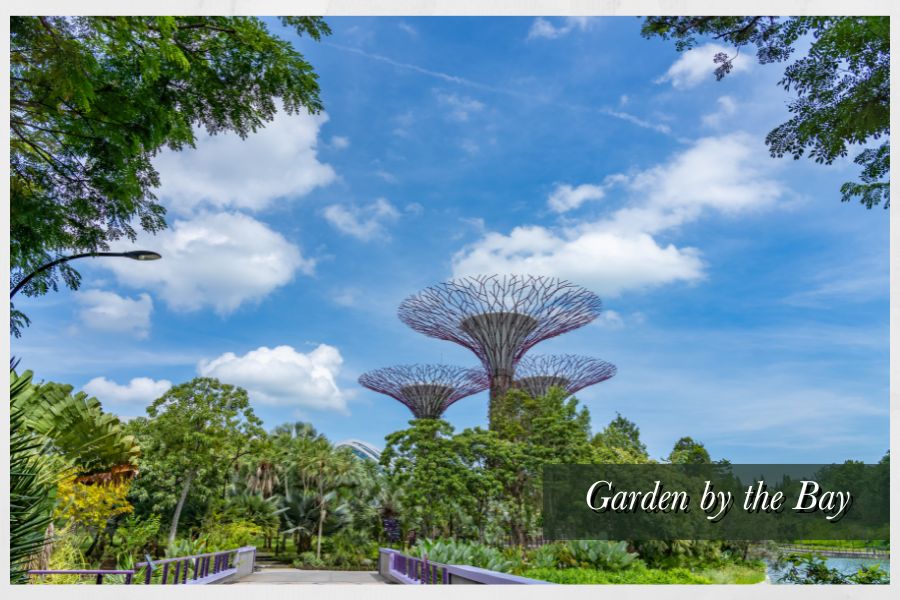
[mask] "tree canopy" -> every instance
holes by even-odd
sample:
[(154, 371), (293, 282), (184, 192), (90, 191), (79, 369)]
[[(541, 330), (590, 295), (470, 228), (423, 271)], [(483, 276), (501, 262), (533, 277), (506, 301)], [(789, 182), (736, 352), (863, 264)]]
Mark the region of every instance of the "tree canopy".
[(209, 378), (197, 378), (174, 387), (147, 407), (148, 418), (134, 419), (128, 423), (146, 453), (134, 491), (138, 500), (147, 501), (154, 513), (175, 508), (170, 525), (170, 541), (174, 540), (182, 510), (190, 492), (205, 499), (221, 493), (222, 485), (240, 457), (253, 451), (252, 443), (264, 434), (260, 421), (251, 409), (246, 390)]
[[(41, 265), (66, 253), (108, 250), (110, 242), (121, 238), (136, 239), (136, 227), (154, 233), (166, 227), (165, 210), (152, 191), (161, 183), (151, 160), (163, 147), (175, 150), (193, 146), (197, 127), (214, 134), (231, 130), (245, 137), (273, 119), (281, 104), (287, 113), (322, 110), (315, 71), (289, 41), (275, 37), (261, 19), (250, 17), (187, 16), (167, 17), (18, 17), (11, 17), (10, 71), (10, 270), (15, 283)], [(73, 290), (79, 286), (79, 273), (67, 264), (36, 276), (22, 291), (35, 296), (56, 288), (59, 274)], [(283, 17), (281, 23), (317, 40), (331, 31), (320, 17)], [(13, 312), (13, 333), (28, 322), (23, 313)]]
[(697, 44), (697, 37), (708, 37), (734, 46), (737, 50), (731, 55), (720, 53), (714, 57), (716, 78), (720, 80), (732, 70), (734, 59), (744, 46), (755, 44), (759, 63), (785, 62), (791, 58), (799, 44), (809, 37), (810, 45), (808, 53), (788, 65), (779, 84), (797, 96), (788, 106), (792, 118), (768, 132), (766, 142), (773, 157), (791, 156), (797, 160), (805, 154), (819, 163), (831, 164), (837, 159), (848, 155), (849, 146), (865, 147), (853, 159), (862, 169), (859, 181), (845, 182), (840, 188), (842, 202), (857, 199), (869, 209), (884, 201), (884, 208), (889, 208), (889, 142), (885, 140), (873, 147), (870, 142), (890, 136), (890, 19), (886, 16), (808, 16), (781, 18), (758, 16), (736, 17), (646, 17), (642, 30), (644, 36), (675, 40), (678, 51), (689, 50)]

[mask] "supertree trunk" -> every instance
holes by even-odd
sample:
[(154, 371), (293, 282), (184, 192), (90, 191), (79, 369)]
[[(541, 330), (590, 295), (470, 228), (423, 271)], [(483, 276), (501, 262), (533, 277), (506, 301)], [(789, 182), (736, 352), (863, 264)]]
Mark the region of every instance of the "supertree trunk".
[(491, 378), (488, 413), (489, 428), (493, 430), (497, 428), (498, 407), (502, 399), (513, 385), (513, 376), (508, 373), (504, 372), (493, 375)]

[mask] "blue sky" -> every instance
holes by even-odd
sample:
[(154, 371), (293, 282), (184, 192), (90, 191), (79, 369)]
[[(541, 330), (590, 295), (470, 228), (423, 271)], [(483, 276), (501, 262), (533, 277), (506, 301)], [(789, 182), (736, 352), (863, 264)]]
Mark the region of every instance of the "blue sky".
[[(653, 457), (663, 457), (684, 434), (704, 442), (714, 457), (740, 462), (829, 462), (853, 458), (875, 462), (888, 447), (889, 226), (887, 212), (839, 202), (839, 184), (857, 175), (851, 157), (831, 166), (769, 157), (763, 142), (766, 132), (786, 119), (789, 95), (777, 85), (784, 65), (758, 65), (746, 51), (726, 80), (715, 82), (710, 44), (680, 55), (669, 42), (641, 38), (638, 18), (329, 18), (334, 34), (319, 44), (285, 31), (319, 73), (326, 115), (282, 116), (245, 142), (234, 136), (200, 137), (196, 150), (157, 157), (170, 229), (156, 237), (143, 235), (136, 247), (160, 251), (165, 259), (147, 265), (112, 259), (79, 262), (83, 288), (19, 301), (34, 323), (11, 349), (39, 379), (63, 381), (88, 390), (118, 415), (134, 416), (170, 385), (204, 373), (248, 388), (255, 409), (268, 425), (307, 419), (332, 439), (359, 438), (382, 447), (384, 435), (405, 426), (410, 412), (397, 402), (359, 387), (355, 378), (368, 369), (414, 362), (476, 363), (466, 349), (416, 334), (396, 318), (396, 306), (410, 293), (457, 275), (516, 272), (560, 276), (600, 293), (606, 312), (593, 324), (536, 346), (533, 353), (573, 352), (597, 356), (618, 365), (616, 378), (580, 392), (598, 431), (619, 412), (637, 423)], [(487, 398), (482, 394), (459, 401), (444, 416), (458, 428), (486, 424)]]

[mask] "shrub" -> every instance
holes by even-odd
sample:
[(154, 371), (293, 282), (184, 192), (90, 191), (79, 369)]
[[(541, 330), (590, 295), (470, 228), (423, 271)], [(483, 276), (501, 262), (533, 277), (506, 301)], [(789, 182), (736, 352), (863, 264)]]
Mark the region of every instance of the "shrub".
[(315, 552), (307, 551), (302, 553), (293, 561), (293, 565), (295, 568), (308, 569), (320, 569), (325, 567), (326, 565), (325, 561), (317, 558)]
[(346, 529), (331, 536), (324, 541), (323, 550), (326, 562), (331, 566), (343, 569), (369, 569), (374, 566), (378, 555), (378, 543), (370, 538), (367, 532), (350, 529)]
[(123, 514), (131, 513), (134, 509), (127, 499), (131, 481), (125, 481), (94, 484), (88, 484), (77, 482), (74, 475), (63, 480), (58, 484), (57, 495), (57, 504), (53, 514), (55, 518), (73, 522), (97, 531), (102, 530), (110, 519)]
[(448, 564), (468, 565), (501, 572), (514, 572), (519, 564), (512, 554), (505, 554), (500, 550), (475, 542), (468, 542), (452, 540), (442, 540), (420, 539), (414, 547), (409, 550), (409, 555), (417, 557), (427, 557), (429, 561)]
[(721, 564), (725, 557), (722, 551), (723, 543), (718, 541), (702, 540), (645, 540), (634, 542), (638, 554), (648, 567), (663, 569), (681, 567), (690, 567), (711, 566)]
[(236, 521), (219, 524), (205, 535), (206, 540), (207, 552), (212, 552), (222, 550), (228, 550), (251, 545), (263, 536), (264, 532), (263, 527), (248, 521)]
[(684, 568), (678, 568), (665, 570), (638, 567), (617, 571), (606, 571), (583, 568), (557, 569), (540, 568), (526, 570), (522, 576), (561, 584), (706, 584), (711, 583), (709, 579), (695, 574)]
[(636, 553), (628, 552), (626, 542), (578, 540), (567, 542), (560, 542), (543, 546), (533, 551), (529, 557), (529, 563), (536, 568), (591, 568), (605, 570), (620, 570), (629, 567), (637, 557)]
[(155, 541), (160, 529), (160, 515), (153, 515), (146, 519), (142, 519), (134, 515), (129, 515), (116, 529), (113, 538), (113, 542), (117, 558), (117, 564), (121, 566), (126, 558), (141, 557)]

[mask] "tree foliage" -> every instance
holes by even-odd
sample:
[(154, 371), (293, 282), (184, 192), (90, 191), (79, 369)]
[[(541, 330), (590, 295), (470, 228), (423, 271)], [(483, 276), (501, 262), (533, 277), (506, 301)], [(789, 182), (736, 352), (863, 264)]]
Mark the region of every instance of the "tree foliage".
[(650, 461), (645, 444), (640, 440), (640, 430), (634, 423), (617, 413), (616, 417), (601, 431), (592, 438), (591, 443), (594, 448), (596, 462), (618, 464), (637, 463), (644, 463)]
[(170, 522), (170, 540), (174, 540), (183, 508), (189, 496), (202, 504), (222, 496), (222, 487), (238, 458), (253, 451), (253, 445), (263, 433), (261, 422), (251, 409), (246, 390), (209, 378), (197, 378), (174, 387), (147, 407), (148, 417), (133, 419), (129, 424), (145, 451), (140, 474), (134, 485), (135, 499), (149, 508), (151, 512), (166, 512), (174, 509)]
[(57, 455), (79, 475), (110, 473), (118, 467), (125, 467), (129, 472), (136, 464), (141, 451), (134, 437), (128, 434), (124, 425), (116, 415), (104, 412), (100, 401), (82, 392), (72, 394), (73, 386), (49, 382), (36, 386), (32, 384), (29, 392), (20, 394), (13, 400), (24, 416), (25, 424), (31, 431), (47, 440), (47, 453)]
[[(164, 210), (152, 192), (161, 182), (151, 160), (163, 148), (177, 150), (193, 146), (198, 127), (214, 134), (231, 130), (245, 137), (274, 119), (278, 99), (287, 113), (322, 110), (317, 77), (312, 67), (289, 41), (275, 37), (261, 19), (250, 17), (191, 16), (95, 17), (19, 17), (11, 17), (10, 58), (10, 193), (10, 268), (14, 283), (57, 256), (72, 252), (105, 250), (114, 239), (136, 237), (135, 226), (154, 233), (165, 227)], [(317, 40), (331, 31), (320, 17), (283, 17), (281, 23)], [(38, 295), (57, 288), (57, 273), (49, 271), (34, 278), (24, 289), (26, 295)], [(79, 273), (67, 264), (59, 267), (63, 281), (74, 290), (79, 285)]]
[[(747, 45), (754, 44), (759, 63), (787, 62), (808, 36), (811, 44), (806, 56), (797, 59), (786, 67), (780, 85), (797, 95), (788, 107), (793, 117), (767, 133), (766, 142), (773, 157), (792, 156), (795, 160), (806, 155), (819, 163), (830, 164), (849, 153), (849, 146), (863, 146), (890, 134), (890, 19), (885, 16), (806, 16), (782, 18), (757, 16), (739, 17), (647, 17), (641, 32), (646, 37), (658, 36), (664, 39), (675, 39), (678, 51), (688, 50), (697, 44), (697, 37), (708, 37), (735, 46), (736, 52), (730, 56), (723, 53), (716, 54), (716, 78), (721, 79), (731, 71), (738, 52)], [(859, 181), (845, 183), (841, 186), (842, 202), (857, 199), (869, 209), (883, 201), (885, 209), (889, 207), (889, 142), (884, 140), (878, 146), (863, 149), (853, 160), (862, 169)]]
[(703, 444), (695, 441), (690, 437), (686, 436), (679, 439), (675, 444), (667, 459), (670, 463), (677, 464), (707, 464), (712, 462), (710, 455)]
[(78, 482), (74, 476), (60, 482), (57, 491), (57, 503), (53, 513), (55, 518), (65, 520), (96, 531), (102, 531), (110, 520), (118, 516), (131, 513), (134, 509), (127, 499), (130, 486), (130, 481), (116, 481), (98, 484), (87, 484)]
[(27, 427), (22, 405), (36, 398), (35, 386), (31, 384), (32, 372), (28, 372), (18, 375), (10, 369), (10, 489), (10, 583), (27, 583), (27, 564), (32, 555), (44, 545), (45, 532), (52, 519), (54, 500), (54, 482), (48, 481), (38, 461), (46, 443)]

